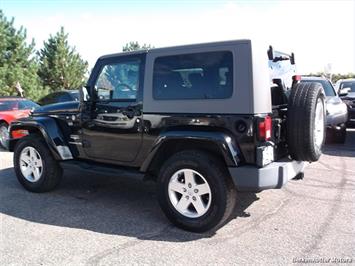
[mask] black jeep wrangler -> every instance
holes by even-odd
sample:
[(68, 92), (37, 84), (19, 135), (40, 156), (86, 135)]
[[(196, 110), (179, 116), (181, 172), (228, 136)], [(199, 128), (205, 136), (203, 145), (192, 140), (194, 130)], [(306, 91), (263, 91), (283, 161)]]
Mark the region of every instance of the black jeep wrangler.
[(99, 58), (85, 87), (80, 91), (81, 101), (47, 105), (36, 109), (29, 118), (25, 118), (11, 124), (10, 134), (19, 131), (28, 135), (20, 139), (10, 139), (9, 147), (14, 153), (14, 168), (19, 181), (28, 191), (43, 192), (54, 189), (60, 182), (63, 167), (77, 167), (84, 170), (95, 170), (101, 173), (109, 172), (122, 176), (139, 176), (153, 179), (157, 181), (159, 202), (166, 216), (176, 225), (187, 230), (199, 232), (217, 228), (225, 223), (231, 214), (235, 204), (237, 190), (259, 191), (264, 189), (281, 188), (289, 179), (302, 177), (306, 162), (318, 161), (324, 140), (325, 116), (324, 93), (320, 83), (299, 83), (299, 76), (295, 74), (295, 56), (274, 51), (272, 47), (262, 46), (250, 40), (230, 41), (165, 48), (109, 55)]

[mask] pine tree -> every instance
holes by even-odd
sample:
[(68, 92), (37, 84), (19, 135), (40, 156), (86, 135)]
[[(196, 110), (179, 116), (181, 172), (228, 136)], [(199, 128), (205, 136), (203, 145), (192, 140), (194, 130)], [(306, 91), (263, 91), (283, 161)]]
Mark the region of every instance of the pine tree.
[(44, 86), (49, 87), (50, 91), (56, 91), (66, 89), (74, 89), (83, 86), (85, 82), (85, 75), (87, 72), (88, 63), (82, 59), (80, 55), (76, 52), (74, 47), (69, 46), (68, 41), (68, 34), (65, 33), (63, 26), (54, 36), (50, 35), (49, 39), (44, 44), (44, 48), (39, 51), (39, 62), (40, 64), (38, 74), (40, 77)]
[(14, 19), (8, 20), (5, 16), (1, 9), (0, 12), (0, 96), (17, 95), (16, 86), (20, 85), (24, 91), (24, 95), (29, 98), (36, 100), (44, 94), (45, 92), (41, 90), (39, 79), (37, 75), (38, 64), (37, 63), (34, 48), (35, 44), (33, 40), (31, 44), (26, 44), (26, 31), (22, 26), (18, 31), (14, 26)]
[(151, 46), (153, 45), (147, 44), (143, 44), (142, 46), (136, 41), (132, 41), (130, 42), (125, 44), (125, 45), (122, 49), (123, 52), (133, 51), (142, 50), (147, 50), (155, 47)]

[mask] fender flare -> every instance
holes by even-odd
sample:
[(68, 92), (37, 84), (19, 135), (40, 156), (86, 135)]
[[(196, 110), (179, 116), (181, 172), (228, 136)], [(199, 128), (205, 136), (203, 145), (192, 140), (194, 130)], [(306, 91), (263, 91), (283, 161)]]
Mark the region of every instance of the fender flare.
[[(56, 160), (64, 160), (73, 159), (73, 157), (69, 147), (55, 119), (51, 117), (32, 117), (18, 120), (11, 123), (9, 130), (11, 136), (12, 131), (21, 129), (28, 130), (34, 129), (39, 131), (47, 144), (51, 152)], [(16, 143), (19, 140), (17, 139), (10, 138), (9, 145), (10, 151), (13, 151)]]
[(223, 157), (225, 162), (228, 167), (236, 167), (240, 160), (240, 153), (238, 148), (232, 137), (230, 137), (227, 133), (221, 132), (195, 131), (167, 131), (160, 134), (155, 141), (148, 155), (141, 166), (140, 171), (145, 172), (148, 170), (155, 157), (163, 147), (166, 143), (173, 141), (182, 140), (187, 141), (203, 141), (203, 142), (216, 144)]

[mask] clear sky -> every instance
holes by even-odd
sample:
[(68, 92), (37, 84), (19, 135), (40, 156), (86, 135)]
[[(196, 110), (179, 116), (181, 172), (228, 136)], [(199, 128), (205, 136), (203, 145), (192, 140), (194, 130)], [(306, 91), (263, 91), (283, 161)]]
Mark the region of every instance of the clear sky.
[(135, 41), (152, 44), (156, 47), (160, 47), (184, 44), (245, 38), (254, 38), (264, 40), (273, 45), (276, 49), (286, 52), (295, 52), (297, 65), (300, 73), (323, 71), (329, 65), (334, 73), (355, 72), (355, 0), (315, 0), (253, 1), (241, 0), (237, 1), (209, 0), (200, 1), (196, 0), (165, 1), (161, 0), (149, 1), (137, 0), (125, 1), (113, 0), (61, 0), (0, 0), (0, 7), (8, 18), (15, 17), (15, 26), (23, 25), (27, 30), (29, 40), (34, 38), (38, 50), (50, 34), (55, 34), (62, 25), (69, 34), (69, 41), (92, 67), (98, 57), (104, 54), (120, 52), (124, 44), (130, 41)]

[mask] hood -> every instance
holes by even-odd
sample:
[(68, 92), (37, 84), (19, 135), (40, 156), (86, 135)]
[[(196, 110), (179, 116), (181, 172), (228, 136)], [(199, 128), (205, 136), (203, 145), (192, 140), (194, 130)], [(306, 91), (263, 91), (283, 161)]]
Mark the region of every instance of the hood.
[(348, 98), (355, 99), (355, 92), (350, 92), (345, 96), (344, 97), (344, 98)]
[(337, 104), (342, 103), (342, 100), (337, 96), (327, 96), (325, 101), (327, 105), (328, 104)]
[(73, 102), (67, 102), (51, 104), (42, 106), (37, 108), (33, 111), (33, 115), (50, 114), (72, 113), (78, 112), (79, 110), (79, 102), (75, 101), (71, 101)]

